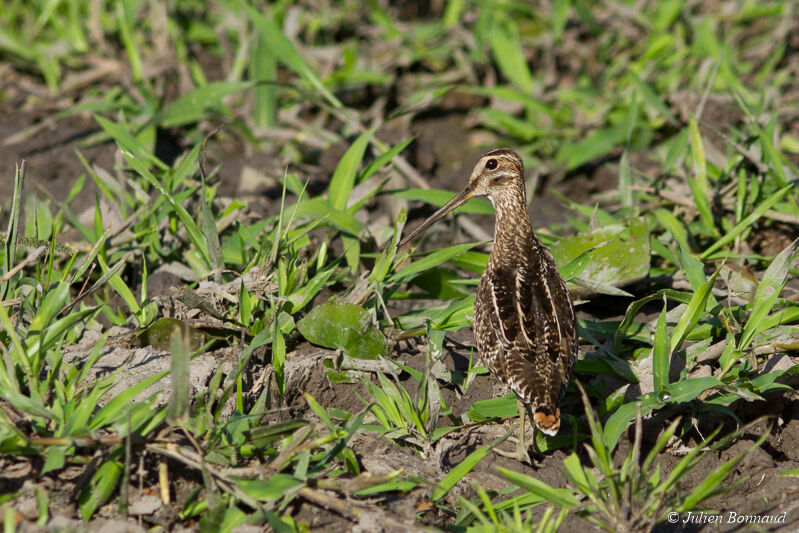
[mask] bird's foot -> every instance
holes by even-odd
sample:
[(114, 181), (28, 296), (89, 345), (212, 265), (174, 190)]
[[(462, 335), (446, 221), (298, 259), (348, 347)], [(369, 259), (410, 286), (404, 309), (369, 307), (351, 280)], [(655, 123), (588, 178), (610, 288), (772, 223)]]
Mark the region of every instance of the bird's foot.
[(497, 447), (492, 449), (495, 453), (503, 457), (504, 457), (516, 460), (524, 464), (527, 464), (534, 468), (538, 468), (540, 464), (537, 460), (533, 459), (528, 452), (527, 446), (521, 441), (513, 437), (509, 437), (508, 440), (516, 443), (516, 448), (511, 451), (503, 450)]

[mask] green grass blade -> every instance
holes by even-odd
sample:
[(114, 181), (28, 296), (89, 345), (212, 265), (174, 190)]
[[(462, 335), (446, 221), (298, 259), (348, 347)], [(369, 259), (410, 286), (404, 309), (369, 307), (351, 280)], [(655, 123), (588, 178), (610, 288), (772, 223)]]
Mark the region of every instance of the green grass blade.
[(495, 22), (492, 30), (488, 32), (488, 39), (493, 56), (501, 72), (517, 87), (526, 94), (531, 93), (533, 88), (533, 79), (526, 61), (523, 48), (520, 40), (517, 25), (513, 20), (507, 19)]
[[(619, 439), (628, 426), (631, 421), (635, 419), (637, 412), (636, 402), (630, 402), (620, 406), (606, 421), (604, 427), (604, 442), (606, 447), (611, 451), (614, 449)], [(642, 416), (645, 416), (655, 408), (661, 405), (655, 394), (649, 394), (639, 398)]]
[(125, 49), (127, 58), (130, 64), (132, 77), (134, 81), (139, 82), (143, 80), (143, 65), (139, 47), (134, 41), (133, 35), (136, 33), (132, 23), (135, 22), (136, 13), (126, 13), (125, 4), (122, 0), (118, 0), (115, 4), (118, 25), (121, 39)]
[(765, 272), (761, 281), (758, 285), (753, 299), (752, 310), (743, 330), (738, 349), (743, 350), (749, 346), (757, 333), (763, 330), (763, 321), (772, 309), (788, 279), (789, 268), (799, 245), (799, 239), (796, 239), (776, 256)]
[(200, 253), (207, 267), (211, 267), (211, 260), (208, 255), (208, 251), (205, 245), (205, 239), (202, 233), (197, 226), (193, 218), (184, 207), (177, 202), (174, 196), (166, 191), (160, 182), (141, 161), (127, 153), (122, 152), (126, 160), (147, 182), (151, 184), (170, 205), (186, 228), (190, 241)]
[(115, 460), (107, 460), (99, 467), (92, 477), (90, 482), (81, 493), (78, 499), (78, 503), (81, 515), (84, 521), (88, 521), (97, 509), (105, 503), (111, 496), (122, 474), (122, 464)]
[(664, 297), (664, 304), (656, 325), (652, 352), (653, 362), (653, 386), (655, 391), (661, 392), (669, 384), (669, 372), (671, 351), (669, 348), (669, 336), (666, 324), (666, 317), (667, 305)]
[(385, 151), (376, 158), (368, 165), (359, 178), (359, 182), (365, 181), (382, 168), (391, 162), (393, 158), (403, 151), (409, 144), (415, 140), (414, 136), (397, 144)]
[[(131, 158), (147, 161), (162, 170), (168, 170), (167, 165), (154, 155), (135, 137), (126, 129), (122, 126), (111, 121), (99, 115), (94, 115), (94, 118), (107, 134), (116, 141), (119, 146), (130, 162)], [(140, 164), (136, 166), (144, 166)]]
[(324, 407), (322, 407), (309, 393), (304, 393), (305, 399), (309, 407), (322, 421), (328, 428), (332, 432), (336, 431), (337, 427), (332, 421), (328, 415)]
[(717, 241), (705, 250), (699, 257), (705, 259), (718, 249), (732, 241), (742, 232), (751, 225), (773, 206), (788, 192), (794, 188), (791, 184), (771, 194), (771, 196), (759, 204), (751, 213)]
[[(16, 256), (19, 231), (20, 217), (20, 207), (25, 174), (25, 164), (16, 166), (11, 204), (11, 211), (9, 215), (8, 229), (5, 235), (4, 243), (4, 249), (3, 274), (9, 272), (13, 267)], [(4, 300), (10, 287), (10, 281), (0, 283), (0, 300)]]
[(712, 213), (709, 202), (709, 187), (707, 175), (707, 169), (704, 149), (696, 121), (692, 118), (689, 125), (690, 136), (691, 154), (693, 166), (693, 178), (689, 177), (688, 181), (697, 209), (704, 224), (708, 231), (714, 236), (718, 236), (718, 231), (715, 226)]
[(210, 111), (222, 111), (226, 114), (230, 113), (223, 103), (223, 99), (256, 86), (255, 82), (249, 81), (247, 82), (212, 82), (191, 91), (170, 102), (167, 106), (154, 117), (153, 122), (163, 127), (169, 128), (193, 123), (208, 117)]
[(133, 399), (155, 383), (169, 374), (169, 370), (164, 370), (146, 379), (135, 384), (117, 395), (104, 406), (100, 408), (92, 420), (90, 426), (94, 430), (98, 429), (106, 425), (119, 422), (128, 408), (134, 405)]
[(337, 166), (331, 179), (328, 191), (328, 197), (331, 207), (340, 210), (346, 210), (348, 198), (355, 183), (358, 168), (362, 162), (365, 152), (370, 140), (376, 129), (372, 128), (363, 133), (355, 140), (342, 157)]
[(480, 243), (467, 243), (436, 250), (427, 255), (423, 258), (403, 268), (388, 279), (388, 283), (401, 283), (409, 280), (414, 276), (441, 264), (455, 257), (479, 244)]
[(433, 491), (432, 498), (434, 502), (440, 500), (467, 474), (491, 451), (491, 446), (479, 448), (472, 452), (444, 476)]
[(547, 501), (562, 508), (570, 509), (576, 507), (580, 503), (571, 490), (554, 488), (547, 484), (537, 479), (518, 472), (499, 467), (496, 471), (504, 478), (516, 485), (543, 498)]
[[(261, 128), (270, 128), (275, 127), (278, 109), (276, 88), (272, 83), (267, 83), (256, 88), (253, 93), (254, 107), (254, 123)], [(277, 80), (277, 57), (263, 39), (259, 37), (252, 52), (249, 66), (251, 80)]]
[(735, 456), (717, 468), (698, 485), (683, 501), (680, 507), (681, 511), (692, 509), (700, 503), (714, 494), (724, 489), (723, 483), (736, 469), (741, 462), (745, 458), (753, 451), (762, 445), (769, 435), (767, 430), (753, 445), (743, 452)]
[(210, 200), (206, 198), (207, 191), (204, 171), (201, 175), (201, 206), (202, 220), (201, 222), (204, 239), (204, 254), (208, 256), (210, 260), (210, 265), (213, 269), (214, 273), (214, 279), (216, 283), (222, 283), (222, 271), (224, 268), (224, 260), (221, 248), (215, 220), (211, 209)]
[(618, 188), (622, 206), (628, 209), (632, 209), (634, 206), (634, 182), (633, 173), (630, 160), (629, 150), (625, 149), (622, 155), (619, 165), (619, 183)]
[(259, 37), (284, 64), (311, 84), (313, 88), (321, 94), (330, 105), (337, 109), (343, 107), (340, 101), (325, 87), (302, 57), (292, 42), (286, 37), (270, 15), (266, 16), (254, 8), (240, 1), (241, 6), (253, 22), (258, 31)]
[(671, 334), (671, 339), (669, 351), (673, 353), (681, 345), (685, 338), (693, 329), (697, 324), (705, 311), (708, 299), (713, 287), (718, 271), (716, 271), (694, 294), (689, 302), (685, 313), (683, 313)]
[(190, 358), (191, 350), (189, 333), (187, 327), (184, 332), (176, 325), (170, 337), (170, 375), (171, 385), (170, 396), (167, 409), (167, 420), (173, 424), (179, 424), (188, 420), (191, 387), (190, 380)]

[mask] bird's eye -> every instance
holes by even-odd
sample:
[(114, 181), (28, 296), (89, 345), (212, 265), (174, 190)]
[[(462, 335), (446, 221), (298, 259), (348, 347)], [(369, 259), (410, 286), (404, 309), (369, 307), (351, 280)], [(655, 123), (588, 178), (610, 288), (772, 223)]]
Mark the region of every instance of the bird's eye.
[(485, 165), (485, 168), (489, 170), (493, 170), (497, 168), (498, 164), (497, 160), (492, 158), (487, 161)]

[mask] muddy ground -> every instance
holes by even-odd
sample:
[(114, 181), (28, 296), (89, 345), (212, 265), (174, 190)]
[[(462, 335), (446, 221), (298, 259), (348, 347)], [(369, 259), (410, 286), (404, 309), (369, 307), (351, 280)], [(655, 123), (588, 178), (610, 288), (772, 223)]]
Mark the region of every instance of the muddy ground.
[[(0, 77), (10, 94), (0, 108), (0, 196), (5, 214), (12, 185), (15, 162), (27, 161), (26, 194), (62, 202), (79, 175), (86, 172), (75, 151), (79, 150), (90, 164), (113, 171), (117, 148), (110, 142), (87, 145), (86, 140), (100, 129), (88, 115), (53, 121), (52, 116), (71, 101), (31, 99), (17, 73), (5, 71)], [(799, 467), (799, 402), (793, 394), (779, 394), (757, 402), (740, 401), (731, 407), (745, 423), (765, 415), (769, 418), (729, 448), (709, 456), (686, 476), (684, 489), (689, 490), (723, 462), (745, 448), (763, 431), (771, 433), (763, 446), (746, 458), (728, 482), (729, 491), (714, 497), (707, 504), (728, 519), (731, 511), (741, 515), (787, 515), (777, 531), (799, 530), (799, 489), (794, 478), (777, 475), (781, 472)], [(133, 519), (118, 516), (116, 499), (106, 505), (88, 525), (76, 520), (75, 486), (82, 468), (68, 468), (57, 475), (38, 476), (39, 464), (23, 459), (0, 456), (0, 495), (22, 490), (24, 504), (16, 510), (24, 517), (36, 517), (35, 487), (43, 486), (50, 492), (52, 521), (47, 527), (27, 525), (26, 530), (142, 531), (155, 524), (178, 532), (184, 527), (175, 521), (183, 497), (203, 482), (195, 472), (172, 471), (175, 492), (171, 506), (164, 506), (152, 491), (155, 478), (153, 457), (142, 460), (142, 489), (133, 487)], [(460, 108), (457, 102), (437, 113), (431, 113), (394, 133), (399, 139), (415, 133), (419, 139), (409, 148), (407, 157), (434, 187), (456, 190), (465, 182), (470, 167), (481, 151), (468, 125), (468, 102)], [(351, 443), (366, 469), (377, 474), (401, 468), (407, 473), (437, 482), (474, 449), (491, 443), (507, 431), (510, 420), (502, 424), (475, 427), (454, 432), (439, 440), (425, 455), (408, 447), (397, 446), (373, 433), (359, 432)], [(275, 420), (297, 417), (314, 418), (301, 393), (309, 393), (324, 406), (358, 412), (364, 408), (362, 385), (330, 384), (320, 362), (331, 355), (303, 342), (292, 348), (286, 360), (287, 395), (283, 406), (274, 398)], [(220, 196), (247, 198), (254, 214), (275, 213), (280, 190), (263, 183), (253, 186), (242, 179), (245, 167), (266, 168), (268, 174), (282, 172), (282, 161), (275, 155), (252, 154), (232, 140), (212, 147), (213, 156), (220, 165)], [(530, 205), (536, 227), (564, 220), (565, 213), (553, 189), (577, 201), (587, 201), (592, 193), (615, 187), (618, 161), (610, 160), (594, 167), (580, 170), (555, 181), (541, 180)], [(566, 485), (560, 469), (565, 453), (558, 450), (543, 457), (535, 468), (495, 455), (488, 455), (449, 496), (474, 497), (473, 482), (489, 490), (507, 486), (494, 472), (497, 465), (524, 472), (555, 486)], [(156, 349), (136, 347), (130, 330), (119, 328), (112, 335), (97, 369), (107, 373), (125, 363), (128, 379), (139, 380), (166, 367), (169, 355)], [(431, 487), (420, 487), (387, 503), (387, 508), (399, 517), (418, 516), (418, 524), (443, 527), (451, 520), (430, 504)], [(505, 394), (506, 390), (488, 375), (477, 377), (466, 392), (444, 387), (442, 391), (457, 418), (475, 402)], [(316, 531), (353, 531), (353, 522), (320, 505), (297, 499), (294, 517)], [(193, 362), (192, 382), (203, 387), (218, 365), (233, 365), (242, 348), (236, 345), (211, 352)], [(444, 360), (449, 371), (464, 371), (475, 345), (470, 330), (464, 330), (447, 336)], [(341, 145), (319, 154), (313, 162), (297, 170), (309, 177), (317, 193), (323, 189), (345, 146)], [(395, 343), (389, 356), (420, 370), (424, 365), (424, 347), (420, 338)], [(684, 513), (675, 525), (662, 523), (657, 531), (749, 531), (752, 525), (692, 523)], [(593, 300), (579, 310), (582, 316), (609, 320), (620, 317), (626, 304), (622, 298), (609, 301)], [(258, 379), (266, 373), (265, 354), (258, 351), (247, 381), (248, 395), (254, 399), (270, 381)], [(95, 208), (95, 186), (90, 179), (72, 206), (74, 212), (85, 215)], [(160, 137), (160, 152), (168, 160), (185, 149), (184, 141), (165, 130)], [(645, 425), (645, 444), (651, 445), (667, 418), (657, 415)], [(96, 339), (87, 336), (80, 345), (65, 348), (67, 359), (80, 360)], [(155, 296), (165, 296), (178, 279), (164, 275), (150, 291)], [(657, 458), (665, 473), (681, 459), (677, 449)], [(563, 409), (577, 417), (585, 416), (572, 390)], [(562, 530), (595, 528), (576, 516), (569, 516)], [(615, 455), (619, 465), (630, 444), (630, 435), (623, 436)], [(412, 206), (410, 224), (430, 213), (429, 207)], [(480, 227), (491, 232), (492, 217), (473, 217)], [(372, 211), (391, 208), (377, 200), (369, 206)], [(696, 429), (708, 431), (711, 421), (699, 421)], [(593, 376), (577, 376), (588, 384)]]

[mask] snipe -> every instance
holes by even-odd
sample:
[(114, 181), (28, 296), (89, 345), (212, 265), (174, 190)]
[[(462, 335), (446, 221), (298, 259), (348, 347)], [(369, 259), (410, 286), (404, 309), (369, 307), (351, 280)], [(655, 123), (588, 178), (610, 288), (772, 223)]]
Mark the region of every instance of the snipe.
[(559, 400), (572, 372), (577, 355), (577, 342), (574, 312), (569, 293), (549, 250), (539, 242), (533, 231), (527, 209), (522, 160), (514, 151), (499, 148), (483, 155), (472, 170), (467, 187), (401, 241), (401, 246), (415, 238), (447, 214), (473, 197), (488, 197), (496, 212), (494, 246), (476, 294), (473, 326), (477, 347), (484, 364), (494, 376), (507, 385), (517, 395), (520, 419), (518, 447), (515, 454), (503, 453), (522, 460), (529, 459), (524, 441), (524, 418), (529, 408), (534, 426), (549, 436), (557, 434), (560, 426)]

